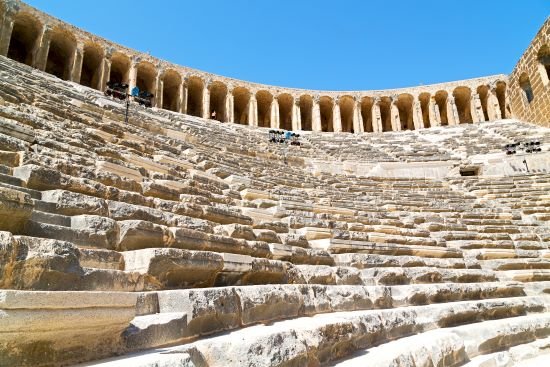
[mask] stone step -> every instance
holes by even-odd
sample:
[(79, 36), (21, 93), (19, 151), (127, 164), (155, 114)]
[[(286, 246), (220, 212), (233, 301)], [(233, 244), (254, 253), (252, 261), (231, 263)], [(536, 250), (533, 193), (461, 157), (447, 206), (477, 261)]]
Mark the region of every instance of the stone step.
[[(384, 267), (382, 268), (369, 268), (361, 270), (361, 276), (366, 285), (373, 285), (377, 284), (382, 285), (422, 284), (437, 283), (465, 283), (490, 282), (496, 281), (499, 279), (496, 272), (478, 269), (444, 269), (432, 267), (414, 267), (410, 268), (394, 267)], [(503, 280), (516, 281), (520, 281), (519, 279), (511, 278), (501, 279)]]
[(550, 269), (550, 259), (534, 258), (521, 258), (519, 259), (509, 259), (487, 260), (478, 261), (482, 269), (485, 269), (499, 271), (513, 270), (536, 269)]
[(462, 258), (462, 251), (456, 249), (439, 246), (430, 246), (404, 245), (389, 243), (373, 243), (364, 241), (360, 241), (337, 239), (330, 239), (328, 243), (314, 244), (310, 242), (311, 247), (325, 249), (334, 254), (347, 253), (366, 253), (397, 256), (415, 256), (433, 258)]
[(488, 354), (483, 354), (470, 359), (471, 360), (462, 366), (464, 367), (480, 367), (497, 366), (505, 364), (511, 366), (523, 366), (525, 367), (530, 366), (535, 367), (547, 365), (550, 361), (550, 338), (546, 338), (538, 339), (534, 341), (513, 346), (506, 350)]
[(420, 267), (424, 266), (442, 268), (453, 268), (457, 269), (462, 268), (466, 268), (466, 264), (464, 260), (459, 258), (447, 258), (445, 259), (429, 258), (417, 256), (399, 256), (370, 254), (357, 253), (353, 254), (338, 254), (332, 255), (335, 260), (335, 265), (342, 266), (351, 266), (360, 269), (368, 268), (391, 267)]

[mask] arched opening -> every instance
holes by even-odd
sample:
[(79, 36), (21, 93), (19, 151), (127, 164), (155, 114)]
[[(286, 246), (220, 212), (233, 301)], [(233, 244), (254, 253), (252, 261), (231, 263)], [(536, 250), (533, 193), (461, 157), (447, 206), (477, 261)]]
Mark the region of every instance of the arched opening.
[(529, 103), (534, 99), (534, 95), (528, 75), (525, 72), (520, 75), (519, 82), (521, 88), (528, 103)]
[(333, 108), (334, 104), (333, 99), (327, 96), (320, 97), (319, 105), (321, 118), (321, 131), (326, 132), (334, 132), (333, 123)]
[(102, 49), (99, 45), (95, 44), (88, 44), (84, 47), (80, 84), (85, 86), (96, 89), (101, 89), (101, 82), (102, 70), (104, 54)]
[(354, 107), (355, 101), (353, 97), (349, 96), (343, 96), (339, 98), (340, 115), (342, 127), (342, 132), (355, 132), (353, 129), (353, 117)]
[(537, 58), (539, 62), (539, 68), (542, 81), (544, 85), (548, 84), (550, 80), (550, 47), (545, 44), (539, 50), (537, 54)]
[(76, 45), (76, 41), (73, 35), (60, 29), (58, 29), (53, 31), (50, 43), (47, 59), (45, 71), (50, 74), (54, 75), (63, 80), (70, 80), (74, 59)]
[(234, 105), (234, 115), (235, 123), (246, 125), (248, 124), (249, 109), (250, 93), (246, 88), (241, 87), (237, 87), (233, 89)]
[(187, 110), (187, 114), (198, 117), (202, 117), (202, 103), (204, 83), (200, 78), (196, 77), (190, 77), (188, 81), (188, 91)]
[(427, 128), (431, 127), (429, 112), (431, 95), (428, 93), (421, 93), (418, 98), (419, 98), (422, 116), (422, 119), (423, 125), (426, 129)]
[(136, 85), (140, 91), (146, 91), (154, 95), (156, 92), (156, 86), (155, 84), (157, 71), (153, 64), (146, 62), (140, 62), (137, 67)]
[(300, 110), (301, 118), (301, 129), (304, 131), (312, 131), (312, 116), (313, 98), (308, 95), (301, 95), (299, 101)]
[(506, 104), (506, 90), (507, 86), (505, 82), (499, 81), (496, 85), (496, 95), (501, 113), (501, 117), (504, 119), (511, 115), (510, 107)]
[(277, 98), (279, 106), (280, 128), (286, 130), (292, 130), (292, 113), (294, 98), (289, 94), (284, 93), (278, 96)]
[(409, 94), (402, 94), (398, 96), (396, 104), (397, 108), (398, 108), (401, 126), (401, 130), (414, 130), (413, 113), (413, 107), (414, 97)]
[(37, 43), (41, 27), (40, 22), (30, 15), (25, 13), (18, 13), (15, 18), (12, 32), (8, 49), (7, 57), (24, 64), (31, 66), (34, 64), (34, 58), (37, 48)]
[(382, 131), (384, 132), (388, 131), (392, 131), (391, 116), (391, 98), (389, 97), (381, 97), (379, 102), (380, 112), (382, 123)]
[(477, 93), (479, 96), (483, 112), (484, 117), (484, 121), (489, 121), (488, 109), (488, 105), (489, 87), (485, 85), (482, 85), (477, 88)]
[(116, 83), (123, 83), (128, 84), (128, 77), (130, 65), (130, 60), (126, 55), (117, 52), (112, 55), (111, 60), (111, 65), (110, 72), (109, 81)]
[(256, 96), (258, 108), (258, 127), (270, 127), (271, 121), (271, 106), (273, 99), (272, 94), (264, 90), (256, 92)]
[(453, 92), (453, 96), (454, 96), (460, 124), (467, 123), (471, 123), (473, 122), (471, 114), (471, 106), (470, 102), (471, 96), (471, 90), (467, 87), (457, 87)]
[(162, 95), (162, 108), (171, 111), (178, 112), (179, 108), (180, 91), (180, 87), (182, 83), (182, 79), (180, 75), (177, 71), (173, 70), (167, 70), (162, 77), (163, 86)]
[(447, 109), (447, 101), (448, 93), (445, 91), (441, 90), (436, 92), (435, 97), (435, 101), (438, 107), (442, 127), (443, 126), (447, 126), (448, 124)]
[[(210, 99), (209, 113), (209, 117), (220, 122), (226, 122), (226, 106), (225, 108), (227, 93), (227, 89), (226, 85), (218, 81), (214, 81), (209, 85)], [(211, 116), (215, 113), (215, 117)]]
[(373, 127), (372, 116), (372, 109), (374, 101), (373, 98), (369, 97), (363, 97), (361, 100), (361, 115), (363, 123), (364, 131), (367, 132), (372, 132), (374, 131)]

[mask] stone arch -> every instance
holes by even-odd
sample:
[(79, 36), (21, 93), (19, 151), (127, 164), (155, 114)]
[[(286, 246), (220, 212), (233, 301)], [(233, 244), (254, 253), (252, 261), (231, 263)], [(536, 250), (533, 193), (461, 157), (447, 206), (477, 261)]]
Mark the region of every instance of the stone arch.
[(187, 114), (198, 117), (202, 117), (202, 101), (203, 97), (204, 83), (202, 79), (195, 76), (193, 76), (188, 79), (187, 86), (188, 86), (187, 107)]
[(63, 80), (70, 80), (73, 67), (75, 50), (76, 48), (76, 40), (73, 34), (59, 28), (55, 28), (52, 32), (47, 58), (45, 71), (50, 74), (54, 75)]
[(146, 61), (142, 61), (137, 65), (136, 84), (140, 91), (145, 91), (152, 94), (154, 96), (151, 100), (152, 105), (155, 106), (156, 98), (156, 84), (157, 70), (153, 64)]
[(353, 116), (354, 112), (355, 100), (352, 96), (343, 96), (339, 98), (340, 115), (342, 127), (342, 132), (355, 132), (353, 128)]
[(13, 28), (8, 49), (7, 57), (30, 66), (33, 66), (36, 52), (38, 48), (38, 41), (42, 25), (40, 21), (33, 16), (22, 11), (15, 16), (14, 21)]
[(299, 99), (300, 112), (301, 118), (301, 129), (305, 131), (312, 131), (312, 118), (313, 98), (309, 95), (302, 95)]
[(215, 81), (210, 84), (208, 88), (210, 93), (209, 117), (210, 119), (212, 114), (214, 111), (216, 115), (214, 119), (220, 122), (226, 122), (226, 108), (227, 86), (219, 81)]
[(256, 93), (258, 117), (258, 127), (270, 127), (271, 121), (271, 105), (273, 100), (273, 96), (269, 91), (261, 90)]
[(374, 99), (371, 97), (363, 97), (361, 100), (361, 114), (363, 122), (364, 131), (367, 132), (372, 132), (374, 131), (372, 119), (372, 108), (374, 103)]
[(430, 115), (429, 113), (431, 96), (428, 92), (424, 92), (419, 95), (418, 99), (419, 99), (421, 109), (423, 126), (426, 128), (431, 128)]
[(471, 123), (473, 122), (471, 114), (471, 102), (470, 104), (471, 96), (471, 90), (467, 87), (461, 86), (454, 89), (453, 94), (459, 118), (459, 124), (467, 123)]
[(488, 99), (490, 91), (488, 86), (486, 85), (480, 85), (476, 90), (476, 91), (479, 96), (483, 112), (484, 120), (485, 121), (489, 121), (488, 108)]
[(399, 116), (401, 125), (401, 130), (414, 130), (413, 113), (413, 109), (414, 97), (411, 95), (406, 93), (404, 94), (400, 94), (397, 99), (396, 104), (399, 112)]
[(250, 91), (243, 87), (235, 87), (233, 91), (234, 103), (234, 115), (235, 123), (246, 125), (248, 124), (249, 110), (250, 95)]
[(539, 70), (543, 84), (546, 85), (550, 82), (550, 46), (544, 43), (540, 48), (537, 54), (537, 59), (539, 63)]
[(82, 66), (80, 82), (82, 85), (99, 90), (101, 89), (102, 85), (101, 86), (102, 80), (101, 81), (103, 65), (104, 55), (103, 47), (95, 43), (88, 43), (84, 46), (83, 53)]
[(332, 98), (327, 96), (320, 97), (319, 104), (321, 120), (321, 131), (326, 132), (334, 132), (333, 121), (333, 112), (334, 102)]
[[(526, 100), (529, 104), (534, 98), (534, 95), (528, 74), (524, 72), (520, 75), (519, 80), (519, 84), (522, 90)], [(500, 105), (500, 100), (499, 103)]]
[(119, 83), (128, 83), (129, 72), (130, 66), (130, 61), (129, 57), (124, 54), (119, 52), (114, 52), (111, 58), (111, 66), (110, 70), (109, 81)]
[(448, 95), (447, 91), (441, 90), (440, 90), (435, 93), (435, 101), (438, 107), (439, 112), (440, 116), (440, 122), (442, 126), (447, 126), (448, 124), (447, 107), (447, 101)]
[(382, 122), (382, 130), (383, 132), (392, 131), (391, 114), (391, 98), (386, 96), (380, 98), (379, 106), (380, 108), (380, 114)]
[(163, 73), (162, 78), (163, 85), (162, 90), (162, 108), (171, 111), (178, 112), (180, 105), (180, 90), (182, 82), (182, 78), (178, 71), (172, 69), (168, 69)]
[(504, 119), (510, 116), (511, 116), (511, 111), (509, 106), (506, 102), (506, 97), (507, 85), (506, 83), (502, 81), (498, 81), (496, 84), (496, 95), (501, 113), (501, 118)]
[(279, 106), (280, 128), (286, 130), (292, 130), (292, 114), (294, 99), (291, 95), (287, 93), (282, 93), (277, 98)]

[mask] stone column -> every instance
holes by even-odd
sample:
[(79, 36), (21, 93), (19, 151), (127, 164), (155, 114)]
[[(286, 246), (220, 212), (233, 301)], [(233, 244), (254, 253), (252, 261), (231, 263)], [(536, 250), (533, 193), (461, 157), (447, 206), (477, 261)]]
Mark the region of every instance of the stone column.
[(181, 85), (180, 84), (181, 93), (180, 97), (181, 99), (180, 112), (184, 114), (187, 114), (188, 94), (187, 83), (188, 79), (184, 78)]
[(0, 29), (0, 55), (7, 56), (8, 51), (12, 33), (14, 24), (14, 22), (12, 18), (12, 14), (7, 11), (6, 12), (1, 20)]
[(279, 104), (277, 98), (273, 98), (270, 108), (270, 127), (274, 129), (279, 129), (280, 127), (280, 119)]
[(341, 101), (337, 98), (334, 102), (332, 111), (333, 117), (333, 131), (336, 132), (342, 132), (342, 128), (341, 115), (339, 103)]
[(317, 96), (313, 98), (312, 115), (312, 130), (318, 132), (322, 131), (321, 117), (320, 110), (319, 102), (320, 98)]
[(490, 120), (498, 120), (502, 118), (501, 116), (501, 112), (497, 97), (496, 96), (496, 89), (491, 89), (489, 93), (488, 92), (487, 107), (488, 116)]
[(302, 129), (301, 124), (301, 112), (299, 103), (299, 99), (294, 99), (293, 101), (292, 110), (292, 114), (291, 118), (292, 128), (293, 131), (298, 131)]
[(257, 102), (256, 97), (254, 93), (251, 93), (249, 100), (248, 107), (248, 125), (251, 126), (258, 126), (258, 115)]
[(375, 97), (373, 103), (372, 109), (371, 112), (372, 120), (373, 132), (375, 133), (379, 133), (383, 132), (383, 124), (381, 116), (380, 105), (380, 99), (379, 97)]
[(454, 126), (459, 125), (460, 120), (455, 102), (454, 96), (451, 94), (449, 94), (446, 101), (447, 105), (447, 113), (448, 125), (450, 126)]
[(154, 105), (158, 108), (162, 108), (163, 106), (163, 100), (164, 96), (163, 93), (164, 87), (164, 83), (161, 77), (160, 78), (161, 72), (159, 71), (158, 70), (157, 75), (155, 81), (155, 91), (153, 92), (155, 101)]
[(111, 62), (106, 56), (103, 61), (102, 70), (102, 75), (100, 79), (100, 83), (101, 83), (99, 87), (100, 91), (105, 91), (108, 80), (109, 82), (110, 76), (111, 66)]
[(234, 100), (233, 91), (232, 89), (228, 89), (227, 91), (225, 105), (225, 114), (224, 121), (228, 122), (233, 123), (235, 122), (234, 113)]
[(433, 127), (440, 126), (441, 122), (438, 105), (437, 104), (435, 100), (435, 97), (431, 96), (429, 102), (428, 109), (429, 107), (428, 115), (429, 113), (429, 118), (430, 126)]
[(473, 123), (477, 123), (485, 121), (484, 116), (483, 109), (481, 103), (480, 98), (478, 93), (475, 93), (471, 95), (470, 102), (470, 111)]
[(361, 104), (360, 100), (359, 100), (354, 103), (353, 114), (353, 127), (354, 133), (358, 134), (364, 132), (364, 128), (363, 123), (361, 112)]
[(203, 87), (202, 104), (202, 117), (206, 119), (210, 119), (210, 89), (209, 91), (210, 82), (206, 82), (204, 88)]
[(416, 98), (413, 103), (413, 122), (415, 130), (418, 130), (424, 128), (423, 117), (420, 101)]
[(131, 93), (132, 89), (137, 85), (137, 63), (134, 61), (132, 61), (130, 65), (128, 80), (129, 89), (129, 93)]
[(35, 67), (43, 72), (46, 68), (50, 45), (51, 39), (51, 28), (48, 26), (44, 26), (40, 37), (38, 51), (37, 49), (37, 54), (35, 60)]
[(401, 131), (401, 124), (398, 107), (396, 105), (397, 97), (392, 97), (391, 101), (390, 110), (391, 123), (392, 127), (392, 131)]
[(83, 44), (78, 43), (75, 49), (72, 58), (72, 65), (69, 78), (68, 79), (76, 83), (80, 83), (81, 77), (82, 68), (83, 60)]

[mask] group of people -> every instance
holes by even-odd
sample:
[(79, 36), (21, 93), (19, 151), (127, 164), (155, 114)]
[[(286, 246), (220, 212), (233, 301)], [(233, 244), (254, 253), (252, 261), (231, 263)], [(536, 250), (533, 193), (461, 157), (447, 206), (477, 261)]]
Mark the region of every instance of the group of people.
[(301, 144), (299, 140), (300, 135), (292, 132), (291, 131), (273, 130), (269, 130), (269, 141), (273, 143), (285, 143), (291, 145), (300, 146)]
[(141, 91), (136, 85), (131, 91), (128, 95), (128, 84), (119, 82), (109, 81), (107, 83), (107, 87), (105, 91), (105, 95), (113, 97), (122, 100), (132, 97), (138, 103), (146, 107), (152, 107), (152, 100), (155, 96), (153, 94), (145, 90)]

